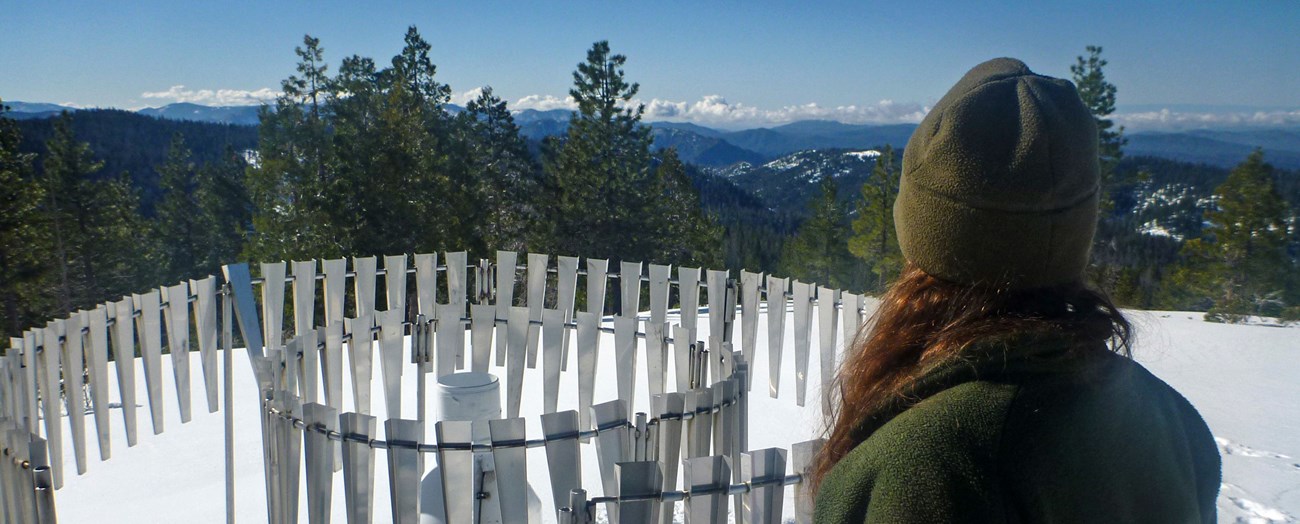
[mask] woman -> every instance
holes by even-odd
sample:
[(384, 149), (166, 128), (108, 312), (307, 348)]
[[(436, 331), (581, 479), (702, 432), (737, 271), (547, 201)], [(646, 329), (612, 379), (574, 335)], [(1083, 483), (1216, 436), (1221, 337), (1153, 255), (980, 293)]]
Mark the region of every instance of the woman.
[(1022, 62), (1002, 57), (972, 68), (930, 111), (908, 142), (895, 210), (896, 230), (908, 267), (883, 297), (873, 321), (839, 371), (837, 409), (829, 424), (829, 437), (810, 475), (816, 495), (816, 522), (1213, 522), (1221, 472), (1217, 448), (1198, 412), (1177, 392), (1128, 358), (1130, 326), (1114, 305), (1082, 282), (1097, 219), (1099, 178), (1096, 125), (1071, 82), (1033, 74)]

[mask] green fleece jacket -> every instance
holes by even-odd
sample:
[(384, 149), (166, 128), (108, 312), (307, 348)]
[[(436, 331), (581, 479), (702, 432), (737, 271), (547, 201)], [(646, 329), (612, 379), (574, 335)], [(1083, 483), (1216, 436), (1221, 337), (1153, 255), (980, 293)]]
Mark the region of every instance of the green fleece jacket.
[(817, 494), (814, 523), (1075, 523), (1214, 523), (1215, 503), (1220, 483), (1220, 456), (1207, 426), (1186, 399), (1134, 361), (1099, 347), (1073, 352), (1065, 341), (1048, 336), (1028, 336), (980, 346), (924, 375), (909, 391), (907, 398), (863, 421), (859, 434), (870, 435), (827, 474)]

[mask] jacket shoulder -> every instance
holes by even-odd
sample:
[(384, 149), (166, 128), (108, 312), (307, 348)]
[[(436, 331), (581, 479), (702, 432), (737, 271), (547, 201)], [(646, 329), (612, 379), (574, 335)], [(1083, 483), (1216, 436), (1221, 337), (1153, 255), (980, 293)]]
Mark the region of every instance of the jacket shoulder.
[(996, 522), (1002, 520), (1002, 497), (997, 476), (999, 442), (1007, 410), (1017, 392), (1016, 385), (977, 381), (957, 385), (922, 400), (883, 425), (839, 462), (824, 479), (817, 496), (816, 522)]

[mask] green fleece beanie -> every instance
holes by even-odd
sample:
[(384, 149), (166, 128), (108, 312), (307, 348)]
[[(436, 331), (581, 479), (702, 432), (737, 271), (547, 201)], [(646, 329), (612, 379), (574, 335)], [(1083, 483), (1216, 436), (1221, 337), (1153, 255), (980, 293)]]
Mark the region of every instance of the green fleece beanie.
[(1014, 289), (1045, 287), (1079, 280), (1088, 260), (1097, 219), (1099, 182), (1098, 135), (1094, 120), (1071, 82), (1032, 73), (1019, 59), (999, 58), (980, 64), (967, 73), (927, 114), (906, 145), (899, 193), (894, 208), (896, 229), (903, 256), (929, 274), (956, 283), (996, 285)]

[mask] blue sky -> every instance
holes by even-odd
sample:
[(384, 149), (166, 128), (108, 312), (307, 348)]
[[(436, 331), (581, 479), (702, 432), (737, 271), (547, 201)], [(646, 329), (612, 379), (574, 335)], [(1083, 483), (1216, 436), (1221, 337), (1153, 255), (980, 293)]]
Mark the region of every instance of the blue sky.
[(657, 117), (733, 127), (769, 124), (803, 118), (828, 118), (857, 122), (915, 121), (968, 67), (995, 56), (1015, 56), (1043, 75), (1069, 76), (1068, 67), (1089, 43), (1104, 46), (1108, 79), (1118, 86), (1122, 112), (1157, 119), (1204, 113), (1235, 113), (1237, 118), (1300, 118), (1300, 2), (1285, 0), (1242, 2), (701, 2), (471, 1), (376, 2), (373, 8), (358, 2), (184, 2), (149, 0), (126, 2), (12, 1), (5, 6), (0, 26), (0, 99), (133, 108), (187, 100), (211, 105), (249, 103), (278, 89), (279, 81), (294, 71), (293, 49), (307, 32), (321, 39), (331, 65), (354, 53), (384, 62), (399, 50), (406, 26), (414, 24), (431, 43), (440, 78), (459, 95), (486, 84), (518, 108), (563, 108), (573, 68), (594, 40), (609, 39), (614, 50), (628, 56), (627, 76), (641, 85), (640, 98)]

